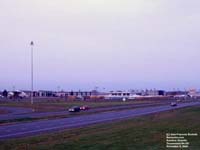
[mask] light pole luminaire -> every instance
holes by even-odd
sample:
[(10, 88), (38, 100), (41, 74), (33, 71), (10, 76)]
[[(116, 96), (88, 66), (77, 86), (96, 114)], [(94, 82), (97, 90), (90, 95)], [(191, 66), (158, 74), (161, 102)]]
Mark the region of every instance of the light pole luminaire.
[(34, 43), (32, 40), (30, 44), (31, 48), (31, 104), (33, 104), (33, 96), (34, 96), (33, 92), (34, 88), (33, 83), (33, 51)]

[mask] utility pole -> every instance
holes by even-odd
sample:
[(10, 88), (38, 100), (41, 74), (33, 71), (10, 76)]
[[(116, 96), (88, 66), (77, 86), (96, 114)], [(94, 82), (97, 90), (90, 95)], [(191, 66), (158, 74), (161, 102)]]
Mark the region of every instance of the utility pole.
[(30, 44), (31, 48), (31, 103), (33, 106), (33, 95), (34, 97), (33, 92), (34, 88), (33, 83), (33, 51), (34, 43), (32, 40)]

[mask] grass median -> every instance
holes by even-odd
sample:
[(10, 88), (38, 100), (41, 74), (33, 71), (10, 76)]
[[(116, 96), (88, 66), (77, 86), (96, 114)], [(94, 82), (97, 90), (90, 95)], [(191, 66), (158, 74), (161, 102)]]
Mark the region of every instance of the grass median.
[(44, 112), (55, 111), (59, 111), (66, 110), (73, 106), (78, 106), (87, 105), (92, 108), (98, 108), (109, 107), (127, 105), (142, 104), (146, 104), (157, 103), (160, 101), (150, 100), (137, 100), (122, 102), (124, 101), (106, 101), (108, 100), (100, 101), (77, 101), (79, 100), (71, 101), (64, 101), (59, 99), (57, 100), (52, 100), (44, 99), (44, 101), (35, 99), (36, 103), (35, 101), (33, 105), (30, 104), (30, 101), (8, 101), (0, 102), (0, 106), (4, 106), (17, 107), (29, 108), (33, 109), (37, 112)]

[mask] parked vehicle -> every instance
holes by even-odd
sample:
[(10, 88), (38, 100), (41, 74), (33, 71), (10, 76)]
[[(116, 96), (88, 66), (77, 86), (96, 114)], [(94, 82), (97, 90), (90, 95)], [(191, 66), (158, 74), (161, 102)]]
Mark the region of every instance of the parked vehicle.
[(81, 105), (80, 110), (86, 110), (90, 109), (89, 106), (82, 106)]
[(172, 102), (171, 105), (172, 107), (177, 106), (177, 103), (176, 102)]
[(74, 106), (68, 109), (70, 110), (67, 111), (72, 112), (79, 112), (80, 111), (80, 107), (76, 106)]

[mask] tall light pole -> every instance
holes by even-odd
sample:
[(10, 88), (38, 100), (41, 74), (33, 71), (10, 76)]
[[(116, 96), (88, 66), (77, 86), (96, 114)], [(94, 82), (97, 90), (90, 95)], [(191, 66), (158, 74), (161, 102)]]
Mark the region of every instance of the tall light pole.
[(32, 40), (30, 44), (31, 48), (31, 104), (33, 104), (33, 89), (34, 91), (33, 87), (34, 89), (33, 84), (33, 51), (34, 43)]

